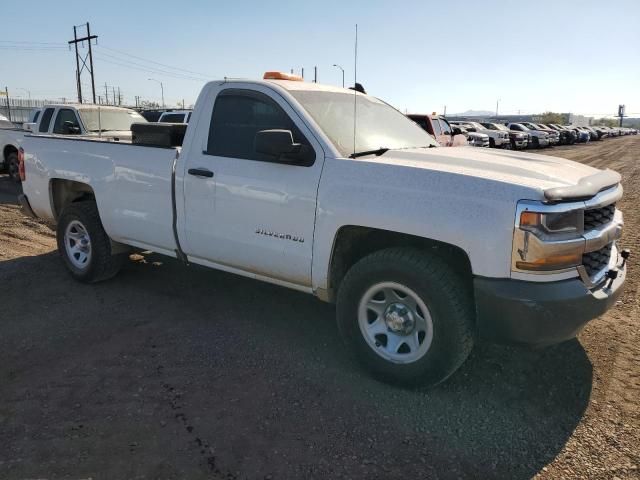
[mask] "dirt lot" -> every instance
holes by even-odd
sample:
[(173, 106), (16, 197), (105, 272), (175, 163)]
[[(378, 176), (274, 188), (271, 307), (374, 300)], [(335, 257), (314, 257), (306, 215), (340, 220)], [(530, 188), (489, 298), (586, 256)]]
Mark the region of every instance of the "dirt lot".
[[(640, 328), (638, 324), (640, 267), (631, 266), (626, 293), (616, 308), (587, 327), (577, 340), (540, 351), (480, 344), (459, 372), (443, 386), (429, 391), (407, 391), (381, 384), (361, 373), (338, 340), (333, 308), (303, 294), (197, 267), (184, 267), (169, 259), (152, 255), (133, 261), (112, 281), (87, 287), (71, 280), (57, 256), (54, 237), (47, 226), (23, 217), (15, 205), (16, 188), (0, 176), (0, 479), (48, 478), (92, 479), (169, 478), (530, 478), (640, 478)], [(625, 211), (626, 229), (623, 244), (640, 253), (640, 135), (544, 151), (597, 166), (614, 168), (623, 174), (626, 196), (619, 206)]]

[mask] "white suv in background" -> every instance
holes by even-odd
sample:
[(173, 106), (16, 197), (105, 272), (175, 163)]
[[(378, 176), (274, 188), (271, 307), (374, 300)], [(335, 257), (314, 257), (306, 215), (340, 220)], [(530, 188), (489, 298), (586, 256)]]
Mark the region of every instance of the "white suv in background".
[(192, 114), (192, 110), (174, 110), (172, 111), (165, 112), (158, 118), (158, 123), (189, 123)]
[(507, 126), (510, 130), (520, 132), (524, 132), (528, 134), (531, 138), (531, 142), (530, 146), (533, 148), (537, 148), (546, 147), (550, 145), (549, 134), (540, 130), (534, 130), (527, 127), (521, 123), (508, 123)]
[(508, 132), (500, 130), (496, 128), (490, 128), (478, 122), (466, 121), (452, 121), (449, 123), (463, 126), (467, 131), (481, 133), (489, 136), (489, 146), (492, 148), (510, 148), (511, 144), (509, 134)]

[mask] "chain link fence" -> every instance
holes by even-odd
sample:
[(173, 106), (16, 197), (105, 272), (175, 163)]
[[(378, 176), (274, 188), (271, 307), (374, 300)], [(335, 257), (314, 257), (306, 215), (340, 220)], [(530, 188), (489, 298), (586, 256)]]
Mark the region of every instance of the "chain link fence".
[(31, 99), (13, 98), (4, 96), (0, 96), (0, 114), (11, 120), (15, 124), (19, 125), (28, 121), (30, 113), (34, 108), (38, 108), (48, 104), (73, 103), (64, 99), (51, 100), (47, 99)]

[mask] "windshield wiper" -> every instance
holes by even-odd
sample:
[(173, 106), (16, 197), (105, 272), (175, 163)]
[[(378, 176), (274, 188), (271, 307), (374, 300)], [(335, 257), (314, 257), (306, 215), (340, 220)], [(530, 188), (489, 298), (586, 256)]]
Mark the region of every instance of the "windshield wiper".
[(357, 152), (352, 153), (349, 157), (350, 158), (356, 158), (369, 155), (373, 155), (380, 156), (389, 151), (389, 148), (379, 148), (379, 149), (367, 151)]

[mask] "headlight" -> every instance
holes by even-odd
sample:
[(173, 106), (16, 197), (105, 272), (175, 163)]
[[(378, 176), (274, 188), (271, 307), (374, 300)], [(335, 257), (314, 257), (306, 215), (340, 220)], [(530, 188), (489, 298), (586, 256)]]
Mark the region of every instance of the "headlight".
[(549, 234), (570, 233), (581, 234), (583, 229), (584, 219), (584, 214), (582, 210), (573, 210), (565, 212), (550, 212), (544, 213), (528, 211), (521, 212), (520, 223), (520, 228), (526, 231), (530, 231), (542, 237)]
[(554, 212), (539, 212), (526, 210), (521, 212), (514, 234), (513, 266), (518, 270), (543, 273), (563, 270), (578, 266), (582, 263), (582, 256), (585, 250), (585, 244), (582, 236), (584, 221), (584, 215), (582, 210), (577, 210)]

